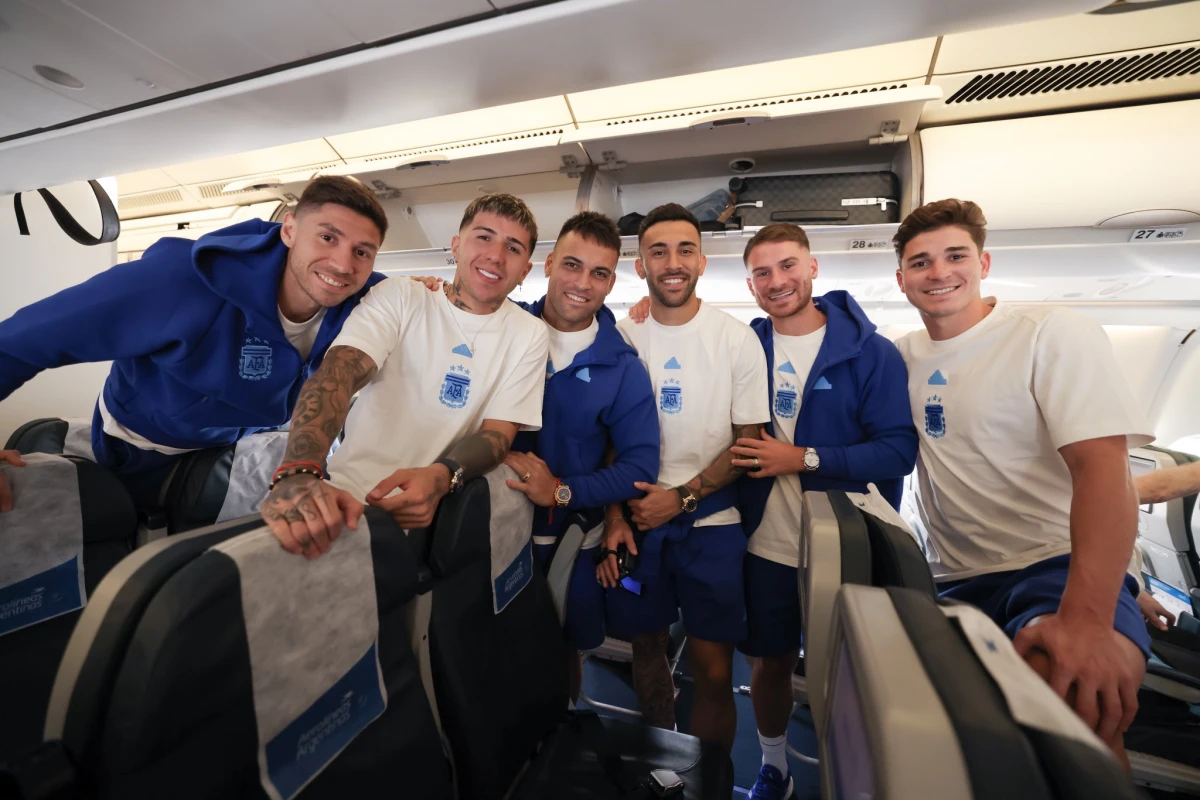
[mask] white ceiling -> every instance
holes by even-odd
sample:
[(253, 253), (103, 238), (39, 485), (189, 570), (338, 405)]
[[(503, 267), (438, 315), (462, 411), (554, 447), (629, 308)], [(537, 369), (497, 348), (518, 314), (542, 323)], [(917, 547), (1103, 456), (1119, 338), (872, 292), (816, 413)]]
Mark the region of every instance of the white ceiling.
[[(820, 0), (744, 0), (736, 7), (737, 25), (726, 0), (566, 0), (497, 16), (482, 0), (453, 0), (439, 4), (377, 0), (217, 0), (204, 4), (174, 0), (11, 0), (0, 6), (0, 109), (0, 137), (77, 118), (81, 112), (112, 110), (182, 90), (205, 90), (95, 120), (0, 143), (0, 193), (212, 157), (500, 105), (667, 77), (929, 37), (1083, 11), (1105, 4), (1100, 0), (927, 0), (906, 3), (878, 0), (827, 3)], [(214, 87), (209, 84), (350, 46), (357, 51)], [(53, 86), (32, 71), (36, 63), (48, 63), (85, 81), (82, 91)], [(482, 15), (492, 16), (410, 39), (362, 48), (363, 42), (376, 42), (425, 26)], [(920, 57), (901, 59), (919, 67)]]

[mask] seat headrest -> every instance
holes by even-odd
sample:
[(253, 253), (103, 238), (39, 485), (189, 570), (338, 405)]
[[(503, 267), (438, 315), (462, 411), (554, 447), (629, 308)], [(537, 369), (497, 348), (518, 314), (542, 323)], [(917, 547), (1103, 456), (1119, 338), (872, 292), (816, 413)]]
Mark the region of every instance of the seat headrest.
[(430, 567), (436, 577), (451, 575), (475, 561), (490, 562), (490, 536), (491, 500), (488, 482), (483, 478), (478, 478), (466, 484), (460, 495), (443, 498), (434, 525), (434, 533), (429, 556)]
[(235, 444), (224, 447), (195, 451), (184, 456), (169, 479), (166, 489), (163, 507), (171, 534), (177, 534), (214, 524), (218, 518), (228, 490), (235, 450)]
[(67, 460), (75, 464), (78, 479), (84, 543), (91, 544), (99, 542), (124, 540), (135, 534), (138, 526), (137, 512), (133, 501), (121, 481), (113, 474), (95, 463), (79, 457), (67, 456)]
[(33, 420), (17, 428), (9, 438), (3, 449), (16, 450), (21, 454), (42, 453), (56, 455), (62, 453), (68, 428), (68, 421), (58, 418), (43, 418)]

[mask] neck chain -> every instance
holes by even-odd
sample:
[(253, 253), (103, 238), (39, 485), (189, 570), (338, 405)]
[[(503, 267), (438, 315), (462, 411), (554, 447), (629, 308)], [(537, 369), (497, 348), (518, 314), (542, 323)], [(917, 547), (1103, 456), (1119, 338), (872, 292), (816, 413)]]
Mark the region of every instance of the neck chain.
[[(455, 313), (456, 307), (446, 291), (444, 294), (450, 307), (450, 315), (455, 327), (459, 330), (460, 334), (466, 342), (467, 347), (473, 358), (475, 351), (475, 343), (481, 334), (489, 328), (493, 319), (489, 319), (475, 335), (473, 338), (468, 338), (461, 326), (458, 322)], [(499, 308), (487, 316), (491, 317), (498, 316)]]

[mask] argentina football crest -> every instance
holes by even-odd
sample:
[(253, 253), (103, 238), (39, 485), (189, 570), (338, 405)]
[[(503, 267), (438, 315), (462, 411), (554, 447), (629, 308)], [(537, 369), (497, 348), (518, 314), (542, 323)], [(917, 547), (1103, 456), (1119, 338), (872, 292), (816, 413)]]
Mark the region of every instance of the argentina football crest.
[(928, 398), (925, 405), (925, 433), (932, 438), (943, 438), (946, 432), (946, 423), (942, 398), (936, 395)]
[(454, 364), (446, 374), (440, 390), (439, 401), (447, 407), (455, 409), (462, 408), (466, 405), (469, 397), (470, 377), (470, 369)]
[(241, 378), (255, 381), (265, 379), (271, 375), (273, 350), (265, 340), (252, 337), (248, 337), (245, 344), (241, 350), (239, 365), (239, 374)]
[(670, 414), (678, 414), (682, 409), (682, 387), (680, 381), (672, 378), (664, 380), (660, 390), (660, 409), (663, 413)]
[(795, 417), (798, 409), (797, 405), (798, 395), (795, 385), (786, 381), (777, 389), (775, 400), (775, 413), (778, 417), (783, 418), (790, 419)]

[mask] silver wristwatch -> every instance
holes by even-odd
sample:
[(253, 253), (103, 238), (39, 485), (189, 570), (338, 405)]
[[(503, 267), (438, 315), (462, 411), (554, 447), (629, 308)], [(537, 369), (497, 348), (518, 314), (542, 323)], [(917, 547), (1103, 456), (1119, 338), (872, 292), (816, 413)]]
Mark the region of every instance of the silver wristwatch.
[(804, 472), (814, 472), (820, 468), (820, 459), (815, 449), (809, 446), (805, 451), (803, 459)]

